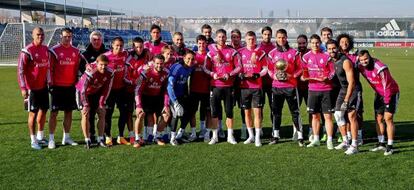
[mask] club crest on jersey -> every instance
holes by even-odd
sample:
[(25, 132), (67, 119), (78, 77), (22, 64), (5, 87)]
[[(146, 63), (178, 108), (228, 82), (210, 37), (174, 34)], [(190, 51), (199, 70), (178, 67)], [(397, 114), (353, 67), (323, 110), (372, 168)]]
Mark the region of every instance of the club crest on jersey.
[(228, 60), (230, 58), (230, 54), (228, 53), (227, 52), (225, 56)]
[(321, 64), (325, 62), (324, 61), (323, 59), (320, 59), (320, 62)]
[(65, 54), (61, 53), (58, 55), (62, 58), (65, 56), (63, 55)]
[(291, 59), (292, 57), (292, 55), (290, 54), (288, 54), (288, 59)]
[(72, 56), (72, 57), (76, 57), (76, 55), (73, 51)]
[(39, 54), (37, 53), (35, 53), (35, 58), (38, 58), (39, 56)]

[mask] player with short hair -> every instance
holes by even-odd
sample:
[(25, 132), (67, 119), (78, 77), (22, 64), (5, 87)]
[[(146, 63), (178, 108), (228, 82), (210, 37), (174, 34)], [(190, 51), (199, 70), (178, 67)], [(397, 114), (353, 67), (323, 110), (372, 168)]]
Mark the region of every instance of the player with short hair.
[[(385, 150), (384, 155), (390, 155), (394, 152), (393, 148), (393, 144), (395, 135), (395, 128), (393, 118), (396, 112), (398, 104), (399, 96), (399, 87), (397, 83), (393, 78), (387, 66), (379, 60), (370, 56), (369, 50), (361, 50), (358, 54), (358, 62), (359, 70), (363, 76), (367, 79), (367, 81), (374, 90), (375, 94), (374, 106), (376, 119), (376, 127), (378, 138), (378, 143), (375, 148), (371, 149), (371, 151), (376, 151)], [(385, 148), (384, 135), (385, 131), (384, 120), (387, 128), (387, 134), (388, 142)]]
[(126, 87), (126, 97), (127, 103), (126, 107), (127, 117), (127, 125), (129, 132), (129, 140), (130, 144), (134, 144), (135, 140), (135, 135), (133, 127), (133, 120), (132, 116), (135, 109), (135, 97), (134, 93), (137, 85), (137, 81), (142, 71), (148, 69), (149, 67), (148, 63), (150, 58), (150, 54), (149, 50), (144, 48), (144, 42), (142, 38), (137, 37), (132, 40), (132, 50), (128, 53), (128, 57), (126, 58), (127, 74), (127, 81), (128, 85)]
[(319, 134), (320, 128), (321, 113), (323, 113), (327, 130), (327, 149), (334, 149), (332, 140), (333, 130), (333, 124), (332, 117), (333, 107), (331, 91), (333, 88), (332, 79), (335, 73), (334, 70), (334, 66), (328, 54), (322, 52), (320, 48), (321, 40), (317, 34), (314, 34), (310, 37), (311, 51), (305, 54), (302, 58), (303, 63), (302, 64), (303, 69), (302, 80), (309, 80), (309, 89), (308, 104), (307, 108), (308, 112), (312, 114), (312, 128), (314, 136), (313, 141), (306, 147), (312, 147), (319, 146), (320, 144)]
[[(297, 79), (297, 83), (299, 107), (301, 106), (303, 100), (305, 103), (305, 105), (307, 105), (308, 95), (308, 81), (302, 81), (300, 76)], [(297, 38), (297, 46), (298, 44), (297, 50), (299, 54), (300, 59), (302, 60), (303, 55), (310, 51), (308, 47), (308, 39), (306, 35), (302, 34), (300, 34)], [(311, 142), (313, 137), (312, 134), (312, 127), (311, 129), (312, 117), (310, 113), (308, 118), (309, 124), (309, 139)], [(297, 131), (295, 134), (295, 129), (294, 127), (294, 132), (293, 139), (295, 139), (297, 135)]]
[[(46, 120), (46, 115), (49, 108), (49, 99), (47, 83), (48, 83), (48, 76), (50, 61), (50, 55), (47, 46), (43, 45), (43, 42), (45, 38), (44, 31), (41, 27), (35, 27), (32, 31), (32, 35), (33, 41), (25, 47), (22, 50), (19, 56), (17, 72), (18, 78), (18, 82), (21, 92), (21, 94), (24, 99), (25, 108), (28, 112), (28, 127), (31, 140), (31, 147), (36, 150), (41, 149), (39, 142), (43, 140), (44, 133), (43, 131)], [(36, 136), (35, 131), (36, 123), (38, 128)]]
[[(245, 35), (246, 47), (239, 49), (238, 51), (241, 57), (242, 68), (239, 74), (240, 82), (239, 86), (241, 90), (240, 95), (240, 99), (241, 109), (244, 113), (245, 117), (245, 124), (246, 124), (249, 136), (247, 140), (243, 144), (249, 144), (255, 142), (255, 146), (258, 147), (262, 146), (260, 138), (262, 115), (263, 100), (262, 83), (261, 77), (267, 74), (267, 60), (266, 53), (262, 50), (256, 45), (256, 34), (252, 31), (248, 31)], [(254, 136), (253, 130), (254, 126), (256, 134)], [(252, 121), (252, 111), (254, 114), (254, 118)]]
[(187, 49), (188, 50), (185, 46), (183, 34), (180, 32), (175, 32), (173, 35), (173, 42), (172, 46), (171, 46), (173, 50), (174, 56), (177, 61), (182, 60), (183, 56)]
[[(208, 24), (204, 24), (203, 26), (202, 24), (201, 31), (201, 35), (203, 35), (206, 37), (207, 47), (209, 45), (214, 43), (214, 39), (211, 37), (212, 31), (212, 27)], [(198, 50), (198, 46), (196, 45), (195, 44), (192, 50), (195, 52), (199, 51)], [(207, 53), (208, 52), (208, 50), (209, 52), (208, 47), (206, 49)]]
[(150, 50), (151, 55), (150, 59), (151, 58), (156, 55), (161, 53), (161, 48), (169, 44), (162, 41), (161, 34), (161, 27), (155, 24), (153, 24), (150, 29), (150, 36), (151, 36), (150, 40), (145, 42), (144, 45), (145, 48)]
[(301, 76), (302, 69), (299, 54), (295, 49), (290, 47), (287, 40), (287, 31), (284, 29), (279, 29), (276, 33), (276, 48), (269, 52), (269, 76), (273, 79), (272, 86), (272, 98), (273, 126), (272, 137), (269, 144), (277, 144), (280, 138), (280, 128), (282, 117), (282, 112), (285, 99), (286, 100), (290, 110), (294, 126), (297, 132), (299, 146), (304, 146), (302, 125), (300, 115), (297, 88), (297, 77)]
[(218, 142), (218, 132), (217, 128), (218, 124), (218, 116), (222, 111), (221, 102), (223, 99), (225, 106), (225, 110), (227, 118), (226, 121), (228, 132), (227, 142), (233, 144), (237, 144), (234, 138), (233, 133), (233, 87), (234, 77), (238, 74), (241, 69), (240, 57), (235, 49), (229, 47), (225, 44), (227, 39), (226, 32), (223, 28), (216, 31), (216, 44), (211, 44), (206, 59), (203, 69), (212, 79), (210, 83), (211, 87), (210, 94), (210, 100), (212, 115), (212, 126), (213, 136), (208, 144), (214, 144)]
[[(237, 104), (240, 109), (240, 113), (242, 122), (241, 131), (241, 138), (242, 140), (246, 140), (246, 133), (247, 129), (246, 127), (245, 112), (241, 102), (241, 100), (240, 77), (236, 77), (234, 83), (234, 97), (235, 105)], [(241, 33), (239, 29), (233, 29), (231, 32), (231, 41), (229, 46), (233, 48), (238, 51), (245, 47), (242, 43), (241, 38)], [(219, 134), (220, 138), (224, 138), (225, 136), (221, 123), (222, 115), (220, 115), (219, 118)]]
[[(336, 102), (335, 111), (334, 115), (341, 134), (343, 142), (334, 148), (338, 150), (344, 149), (346, 150), (345, 154), (349, 155), (358, 153), (357, 133), (358, 129), (358, 125), (357, 118), (356, 114), (360, 104), (359, 100), (362, 95), (360, 86), (357, 85), (357, 81), (359, 80), (359, 73), (357, 69), (353, 64), (351, 60), (349, 60), (347, 56), (339, 52), (337, 42), (333, 40), (328, 40), (327, 44), (327, 51), (335, 65), (335, 72), (340, 86), (340, 90)], [(349, 146), (348, 138), (346, 136), (346, 126), (348, 122), (351, 128), (352, 134), (352, 144)]]
[[(95, 62), (98, 56), (108, 51), (103, 43), (103, 35), (100, 31), (96, 30), (93, 30), (89, 36), (90, 43), (86, 46), (86, 50), (81, 54), (84, 56), (88, 63), (92, 63)], [(95, 136), (95, 114), (97, 113), (93, 113), (93, 110), (91, 110), (89, 115), (89, 119), (90, 127), (89, 126), (91, 142), (94, 144), (97, 142), (97, 138)], [(86, 65), (80, 65), (80, 72), (83, 74), (86, 68)]]
[(89, 128), (91, 126), (89, 117), (93, 114), (97, 113), (99, 119), (97, 124), (98, 128), (98, 145), (102, 147), (106, 147), (104, 139), (105, 115), (106, 110), (105, 105), (106, 100), (109, 94), (111, 88), (113, 76), (113, 71), (107, 67), (108, 63), (108, 58), (104, 55), (99, 55), (94, 63), (90, 64), (80, 79), (76, 86), (77, 92), (77, 101), (78, 107), (81, 111), (81, 124), (83, 133), (85, 140), (85, 148), (87, 149), (91, 148), (91, 136)]
[[(207, 50), (206, 52), (207, 44), (207, 40), (205, 36), (199, 35), (196, 40), (198, 46), (198, 50), (195, 54), (195, 59), (194, 68), (190, 78), (190, 104), (192, 108), (192, 114), (190, 123), (192, 127), (196, 127), (196, 113), (199, 107), (200, 130), (199, 134), (199, 138), (203, 138), (207, 143), (210, 139), (210, 132), (211, 116), (209, 100), (210, 78), (203, 70), (204, 62), (207, 55)], [(189, 140), (193, 140), (192, 139), (191, 135)]]
[[(188, 94), (188, 80), (193, 70), (192, 65), (193, 67), (195, 53), (191, 50), (187, 50), (184, 55), (183, 60), (172, 65), (168, 77), (168, 84), (167, 89), (170, 100), (171, 109), (172, 115), (172, 119), (170, 123), (172, 128), (171, 135), (170, 144), (174, 146), (178, 145), (177, 140), (181, 140), (181, 138), (190, 119), (191, 115), (191, 111), (190, 102)], [(176, 132), (179, 118), (181, 122), (179, 131)]]
[(331, 40), (333, 36), (333, 32), (331, 28), (327, 27), (324, 27), (320, 30), (321, 44), (320, 50), (321, 48), (322, 52), (326, 52), (327, 48), (326, 50), (326, 43), (330, 38)]
[(113, 70), (114, 76), (111, 90), (106, 102), (105, 131), (106, 139), (106, 143), (109, 147), (113, 145), (111, 132), (112, 122), (112, 117), (116, 104), (119, 111), (118, 125), (119, 133), (117, 139), (117, 144), (122, 144), (129, 145), (130, 143), (125, 139), (123, 135), (125, 127), (127, 120), (127, 111), (126, 84), (128, 84), (127, 76), (126, 61), (128, 54), (123, 48), (124, 46), (124, 40), (120, 37), (113, 38), (111, 44), (113, 49), (103, 54), (108, 57), (109, 62), (108, 67)]
[(173, 64), (177, 62), (176, 56), (174, 56), (174, 51), (172, 46), (170, 45), (168, 45), (164, 46), (161, 50), (161, 54), (164, 56), (165, 60), (163, 64), (165, 65), (163, 67), (167, 69), (171, 69), (170, 68)]
[[(153, 64), (147, 69), (142, 71), (137, 80), (136, 85), (135, 91), (136, 113), (137, 118), (135, 122), (135, 138), (134, 147), (137, 148), (141, 147), (144, 143), (141, 135), (142, 127), (144, 123), (145, 116), (147, 119), (148, 126), (152, 126), (154, 127), (153, 131), (150, 130), (147, 132), (154, 136), (157, 144), (161, 146), (165, 144), (161, 138), (160, 132), (163, 131), (170, 117), (169, 100), (168, 94), (166, 89), (168, 80), (168, 70), (164, 68), (164, 57), (160, 54), (153, 57)], [(159, 121), (156, 120), (161, 117)]]
[(76, 98), (76, 90), (75, 86), (78, 81), (80, 65), (83, 65), (86, 61), (78, 48), (75, 47), (71, 44), (73, 36), (72, 30), (68, 28), (63, 28), (60, 35), (61, 39), (60, 43), (51, 48), (52, 55), (50, 73), (50, 84), (49, 82), (51, 98), (51, 112), (49, 122), (49, 128), (50, 132), (49, 141), (49, 148), (54, 148), (54, 133), (56, 128), (58, 112), (60, 111), (64, 111), (63, 129), (64, 135), (63, 133), (62, 145), (69, 144), (73, 146), (79, 145), (70, 138), (70, 132), (72, 121), (72, 111), (77, 109)]

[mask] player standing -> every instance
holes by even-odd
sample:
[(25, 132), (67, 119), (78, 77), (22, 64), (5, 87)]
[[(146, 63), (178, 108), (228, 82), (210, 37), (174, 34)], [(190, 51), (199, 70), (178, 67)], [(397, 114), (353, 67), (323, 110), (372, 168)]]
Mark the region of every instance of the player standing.
[(226, 116), (226, 124), (228, 132), (227, 141), (232, 144), (237, 144), (233, 135), (233, 102), (234, 94), (233, 89), (234, 77), (238, 74), (241, 69), (241, 65), (240, 58), (236, 50), (225, 45), (227, 38), (225, 29), (220, 29), (216, 31), (216, 44), (211, 44), (209, 53), (207, 55), (204, 67), (205, 72), (212, 77), (210, 95), (210, 100), (212, 115), (212, 126), (213, 136), (209, 144), (214, 144), (218, 142), (218, 117), (222, 110), (221, 101), (224, 100)]
[[(262, 77), (267, 74), (267, 60), (266, 53), (262, 50), (256, 45), (256, 34), (252, 31), (248, 31), (245, 35), (246, 47), (239, 50), (238, 51), (241, 57), (242, 68), (239, 74), (240, 82), (240, 99), (241, 109), (244, 113), (245, 117), (245, 123), (246, 123), (249, 136), (247, 140), (243, 144), (249, 144), (255, 141), (255, 146), (258, 147), (262, 146), (260, 138), (261, 127), (262, 117), (263, 98), (262, 85)], [(254, 136), (253, 130), (254, 126), (256, 134)], [(254, 118), (252, 121), (252, 111), (254, 114)]]
[(50, 135), (49, 148), (55, 147), (54, 142), (54, 134), (57, 123), (57, 116), (59, 111), (64, 111), (64, 118), (63, 125), (64, 131), (62, 145), (69, 144), (74, 146), (79, 144), (70, 139), (70, 132), (72, 121), (72, 111), (77, 109), (76, 98), (76, 90), (75, 86), (78, 81), (79, 73), (79, 67), (86, 61), (80, 52), (80, 50), (71, 44), (73, 35), (72, 29), (64, 28), (61, 32), (61, 40), (59, 44), (51, 48), (52, 56), (50, 75), (51, 82), (50, 80), (51, 108), (51, 112), (49, 121)]
[(334, 149), (332, 140), (333, 130), (333, 125), (332, 116), (333, 108), (331, 91), (333, 88), (332, 79), (334, 75), (334, 64), (330, 60), (330, 56), (320, 50), (321, 40), (318, 35), (315, 34), (310, 37), (311, 51), (307, 53), (302, 57), (303, 64), (303, 71), (302, 80), (309, 80), (309, 87), (308, 106), (307, 108), (308, 112), (312, 114), (312, 128), (314, 136), (313, 140), (307, 147), (320, 146), (320, 141), (319, 137), (321, 114), (322, 112), (325, 119), (325, 123), (327, 130), (327, 134), (328, 138), (327, 143), (327, 149)]
[[(287, 40), (287, 31), (283, 29), (279, 29), (276, 33), (276, 48), (269, 52), (269, 75), (273, 79), (272, 86), (272, 93), (273, 129), (273, 136), (269, 144), (277, 144), (280, 138), (280, 128), (282, 116), (282, 111), (285, 99), (287, 101), (291, 114), (293, 123), (298, 135), (298, 140), (299, 146), (304, 146), (302, 124), (301, 124), (297, 87), (297, 78), (302, 72), (299, 54), (296, 50), (290, 47)], [(282, 62), (285, 66), (279, 66)]]
[[(28, 127), (31, 140), (31, 147), (36, 150), (41, 149), (38, 141), (43, 141), (44, 132), (43, 131), (46, 119), (46, 114), (49, 107), (49, 99), (47, 83), (47, 76), (49, 71), (50, 59), (50, 55), (47, 46), (43, 45), (43, 41), (45, 40), (44, 31), (41, 27), (35, 27), (32, 31), (33, 42), (22, 49), (19, 58), (17, 71), (19, 87), (20, 87), (22, 97), (24, 98), (25, 108), (28, 112)], [(35, 133), (35, 121), (38, 127), (37, 136)], [(54, 146), (49, 146), (49, 148), (54, 148)]]

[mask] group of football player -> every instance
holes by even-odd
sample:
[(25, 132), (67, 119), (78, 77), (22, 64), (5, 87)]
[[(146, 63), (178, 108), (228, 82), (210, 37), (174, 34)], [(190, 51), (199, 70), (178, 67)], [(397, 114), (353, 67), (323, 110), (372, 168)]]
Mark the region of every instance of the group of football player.
[[(111, 128), (115, 104), (119, 111), (117, 144), (132, 145), (136, 148), (155, 143), (162, 146), (168, 143), (174, 146), (201, 139), (211, 145), (218, 143), (220, 138), (226, 138), (228, 143), (237, 144), (234, 132), (234, 120), (233, 107), (239, 105), (242, 123), (240, 137), (244, 144), (254, 143), (256, 147), (262, 146), (263, 109), (266, 95), (269, 103), (272, 128), (269, 144), (279, 144), (283, 106), (286, 99), (292, 118), (294, 137), (300, 146), (314, 147), (325, 141), (328, 149), (344, 150), (347, 155), (358, 153), (358, 148), (362, 143), (363, 106), (360, 74), (365, 77), (375, 92), (374, 107), (377, 127), (378, 143), (371, 151), (384, 151), (385, 156), (393, 153), (394, 128), (393, 117), (396, 111), (399, 97), (399, 88), (386, 65), (379, 60), (371, 56), (368, 50), (356, 50), (353, 37), (347, 34), (339, 34), (334, 41), (332, 30), (327, 27), (321, 29), (320, 35), (314, 34), (309, 37), (310, 48), (308, 48), (308, 36), (300, 35), (296, 38), (297, 50), (289, 45), (286, 29), (278, 29), (275, 33), (275, 44), (272, 40), (273, 32), (269, 25), (261, 29), (261, 42), (257, 42), (256, 32), (249, 31), (244, 34), (244, 44), (242, 40), (242, 33), (237, 29), (231, 30), (231, 42), (227, 45), (227, 32), (223, 29), (217, 29), (213, 40), (211, 26), (206, 24), (201, 27), (201, 33), (196, 39), (196, 44), (191, 50), (185, 46), (183, 33), (179, 32), (173, 33), (173, 45), (162, 42), (160, 25), (153, 25), (150, 29), (151, 40), (145, 41), (139, 37), (133, 38), (131, 50), (124, 50), (124, 40), (120, 37), (113, 37), (109, 51), (103, 44), (103, 33), (94, 30), (90, 35), (90, 43), (83, 52), (72, 45), (73, 31), (69, 28), (62, 28), (60, 43), (52, 48), (43, 45), (44, 31), (39, 27), (34, 28), (32, 32), (33, 41), (22, 50), (18, 63), (18, 79), (28, 116), (28, 125), (32, 148), (41, 149), (43, 144), (51, 149), (56, 148), (54, 133), (56, 128), (58, 112), (63, 111), (63, 134), (62, 145), (78, 145), (70, 136), (72, 121), (72, 111), (77, 109), (81, 111), (81, 124), (87, 150), (93, 146), (108, 147), (114, 145)], [(309, 120), (309, 144), (305, 144), (300, 112), (302, 100), (306, 103)], [(46, 114), (49, 107), (51, 111), (49, 122), (49, 140), (45, 139), (43, 130), (46, 122)], [(335, 131), (334, 118), (339, 132), (338, 146), (334, 146), (333, 139)], [(197, 136), (196, 112), (199, 112), (199, 131)], [(227, 137), (222, 126), (224, 112)], [(185, 131), (187, 124), (192, 128), (188, 135)], [(129, 131), (128, 137), (124, 137), (125, 125)], [(323, 136), (320, 139), (321, 127)], [(49, 105), (49, 93), (51, 100)]]

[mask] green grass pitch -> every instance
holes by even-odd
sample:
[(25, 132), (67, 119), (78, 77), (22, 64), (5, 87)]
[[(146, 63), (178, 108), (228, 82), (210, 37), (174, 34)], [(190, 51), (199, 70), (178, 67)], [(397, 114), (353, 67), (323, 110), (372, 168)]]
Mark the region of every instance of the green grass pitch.
[[(363, 78), (365, 111), (364, 116), (365, 143), (360, 149), (360, 154), (347, 156), (341, 151), (329, 151), (324, 144), (317, 148), (299, 148), (296, 142), (290, 141), (292, 131), (290, 115), (286, 104), (284, 109), (282, 135), (283, 140), (280, 144), (269, 146), (265, 144), (261, 148), (241, 143), (234, 145), (223, 142), (211, 147), (203, 142), (190, 143), (174, 147), (169, 145), (162, 147), (154, 145), (136, 149), (131, 146), (115, 146), (109, 149), (95, 148), (86, 151), (82, 145), (71, 147), (58, 146), (55, 150), (44, 149), (39, 151), (32, 150), (30, 146), (27, 125), (27, 114), (23, 109), (23, 104), (18, 87), (15, 67), (0, 67), (0, 189), (352, 189), (414, 189), (414, 115), (412, 111), (414, 107), (414, 49), (371, 49), (372, 54), (385, 62), (389, 67), (393, 76), (399, 84), (401, 92), (398, 112), (395, 117), (396, 129), (396, 140), (395, 147), (397, 151), (393, 156), (385, 157), (382, 152), (378, 153), (368, 152), (376, 141), (375, 126), (373, 119), (373, 91)], [(74, 140), (83, 142), (80, 127), (80, 113), (75, 111), (71, 134)], [(266, 140), (270, 133), (270, 124), (268, 107), (266, 107), (264, 124)], [(57, 143), (62, 137), (62, 113), (60, 113), (56, 137)], [(235, 127), (240, 128), (239, 110), (235, 107)], [(306, 132), (308, 123), (306, 117), (305, 108), (302, 104), (301, 110)], [(113, 136), (117, 135), (116, 114), (113, 129)], [(239, 138), (239, 130), (235, 134)], [(46, 138), (48, 133), (46, 128)]]

